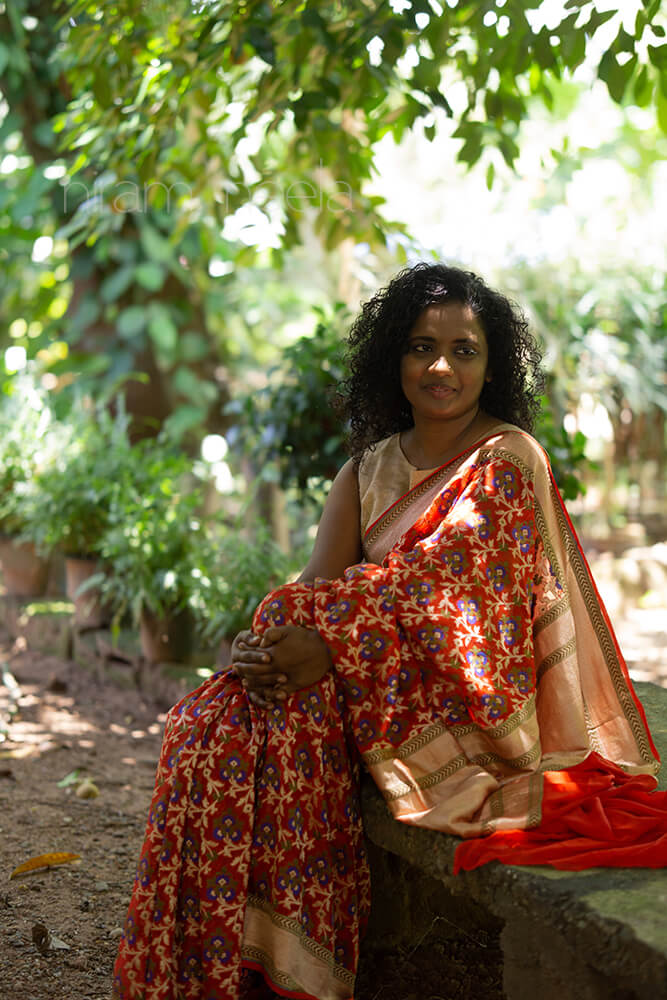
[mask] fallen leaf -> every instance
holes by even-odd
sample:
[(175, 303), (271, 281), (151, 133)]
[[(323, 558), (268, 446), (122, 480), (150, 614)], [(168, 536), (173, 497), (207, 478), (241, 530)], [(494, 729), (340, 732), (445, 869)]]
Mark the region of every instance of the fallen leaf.
[(40, 923), (35, 923), (32, 928), (32, 940), (38, 950), (42, 955), (46, 955), (51, 949), (56, 950), (71, 950), (69, 945), (61, 939), (52, 934), (44, 924)]
[(56, 852), (36, 856), (23, 863), (13, 870), (10, 876), (10, 880), (20, 875), (42, 869), (45, 869), (72, 862), (80, 859), (82, 855), (66, 852)]
[(32, 926), (32, 940), (38, 950), (42, 955), (46, 955), (48, 953), (51, 941), (51, 936), (49, 930), (44, 924), (37, 923)]
[(80, 772), (81, 768), (77, 768), (69, 773), (59, 781), (57, 783), (57, 787), (64, 788), (76, 783), (79, 779)]

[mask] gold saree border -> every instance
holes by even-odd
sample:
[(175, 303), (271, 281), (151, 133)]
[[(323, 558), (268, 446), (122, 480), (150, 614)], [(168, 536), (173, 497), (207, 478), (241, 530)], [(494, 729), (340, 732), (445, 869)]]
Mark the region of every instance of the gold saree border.
[[(277, 912), (268, 901), (251, 893), (247, 902), (242, 946), (241, 951), (242, 959), (259, 964), (265, 969), (277, 986), (290, 991), (310, 994), (320, 1000), (351, 1000), (354, 987), (355, 975), (335, 961), (331, 951), (307, 936), (298, 921)], [(276, 965), (275, 956), (281, 956), (281, 965), (292, 970), (294, 975), (289, 975)]]
[(442, 476), (452, 463), (448, 463), (428, 476), (402, 497), (397, 500), (385, 513), (381, 515), (368, 530), (363, 539), (365, 549), (370, 547), (377, 539), (381, 533), (385, 531), (415, 502), (435, 485), (438, 478)]
[(507, 719), (498, 726), (483, 728), (474, 723), (463, 725), (448, 726), (442, 722), (433, 723), (421, 732), (409, 738), (403, 743), (395, 747), (390, 746), (363, 753), (362, 760), (368, 768), (388, 760), (404, 760), (421, 750), (431, 742), (446, 733), (457, 738), (475, 733), (485, 738), (500, 740), (505, 738), (514, 732), (529, 719), (535, 715), (535, 696), (531, 695), (522, 706)]
[[(643, 716), (634, 699), (629, 681), (622, 666), (622, 655), (613, 636), (590, 570), (576, 539), (573, 528), (553, 479), (553, 474), (547, 460), (546, 469), (547, 480), (544, 484), (539, 484), (535, 469), (524, 462), (521, 456), (507, 446), (480, 449), (480, 456), (501, 457), (515, 464), (533, 482), (536, 493), (539, 485), (545, 490), (557, 523), (558, 536), (563, 540), (565, 561), (573, 575), (600, 650), (619, 704), (633, 737), (641, 760), (656, 774), (661, 764), (656, 758)], [(567, 576), (551, 542), (547, 521), (540, 499), (535, 495), (536, 523), (544, 549), (563, 588), (565, 597), (569, 595)], [(533, 442), (543, 452), (542, 448), (531, 436), (520, 430), (512, 432), (528, 442)]]
[(471, 764), (486, 768), (489, 763), (499, 764), (518, 771), (525, 771), (540, 760), (542, 755), (541, 744), (537, 741), (530, 750), (514, 758), (503, 757), (491, 751), (470, 756), (463, 753), (456, 756), (445, 765), (425, 775), (413, 779), (413, 783), (404, 782), (401, 786), (390, 792), (384, 792), (384, 798), (388, 803), (399, 799), (418, 791), (422, 791), (432, 788), (446, 780), (459, 770)]
[(533, 625), (533, 634), (535, 638), (543, 631), (558, 620), (564, 614), (571, 608), (567, 596), (564, 596), (538, 618)]
[[(436, 469), (396, 501), (370, 525), (362, 539), (364, 551), (368, 552), (369, 548), (376, 542), (380, 535), (389, 529), (411, 506), (436, 487), (445, 484), (471, 456), (478, 452), (484, 443), (508, 432), (517, 430), (512, 424), (501, 423), (491, 431), (487, 432), (463, 451)], [(416, 516), (421, 516), (427, 508)], [(398, 542), (398, 537), (393, 544)]]
[(572, 637), (569, 641), (562, 646), (556, 649), (537, 664), (536, 680), (538, 684), (547, 672), (553, 667), (571, 657), (576, 651), (577, 646), (576, 637)]
[(412, 794), (416, 791), (428, 790), (445, 781), (459, 770), (469, 765), (470, 762), (465, 754), (461, 753), (434, 771), (413, 779), (410, 783), (403, 782), (392, 791), (383, 791), (384, 798), (389, 803)]

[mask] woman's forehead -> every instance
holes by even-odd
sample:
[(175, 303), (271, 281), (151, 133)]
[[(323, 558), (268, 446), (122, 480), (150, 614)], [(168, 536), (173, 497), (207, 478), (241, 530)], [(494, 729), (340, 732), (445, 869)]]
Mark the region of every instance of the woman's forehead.
[(410, 336), (449, 337), (464, 336), (475, 341), (486, 340), (484, 328), (471, 307), (465, 303), (455, 302), (445, 302), (428, 305), (420, 314), (410, 332)]

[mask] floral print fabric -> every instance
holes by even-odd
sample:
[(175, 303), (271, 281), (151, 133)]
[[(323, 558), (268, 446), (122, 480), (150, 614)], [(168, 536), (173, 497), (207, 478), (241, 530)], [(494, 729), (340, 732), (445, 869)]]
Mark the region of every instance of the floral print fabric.
[[(231, 670), (214, 676), (170, 711), (142, 854), (115, 971), (114, 996), (119, 1000), (235, 1000), (244, 996), (242, 968), (259, 970), (278, 995), (325, 1000), (351, 1000), (361, 931), (368, 909), (368, 882), (358, 801), (358, 760), (363, 760), (397, 818), (468, 837), (539, 825), (544, 772), (577, 764), (596, 751), (637, 774), (655, 770), (653, 749), (613, 644), (598, 621), (599, 601), (587, 597), (586, 578), (563, 527), (543, 455), (531, 438), (516, 433), (474, 453), (449, 477), (425, 511), (414, 505), (413, 523), (381, 561), (351, 567), (341, 580), (286, 585), (266, 597), (255, 616), (255, 632), (275, 623), (315, 627), (329, 646), (334, 668), (319, 684), (296, 693), (271, 712), (256, 711)], [(413, 495), (403, 504), (409, 516)]]

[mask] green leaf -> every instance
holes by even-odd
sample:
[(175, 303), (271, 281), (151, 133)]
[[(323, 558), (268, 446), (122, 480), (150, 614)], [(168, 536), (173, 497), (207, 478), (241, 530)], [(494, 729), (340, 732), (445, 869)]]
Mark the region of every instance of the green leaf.
[(169, 360), (173, 359), (178, 340), (178, 331), (167, 306), (160, 303), (150, 303), (150, 316), (148, 324), (148, 331), (153, 342), (160, 353)]
[(652, 64), (658, 68), (661, 69), (667, 68), (667, 45), (656, 46), (648, 45), (649, 58)]
[(173, 378), (173, 384), (177, 392), (186, 397), (196, 404), (200, 404), (204, 401), (208, 402), (210, 397), (218, 392), (212, 384), (197, 377), (192, 371), (185, 367), (179, 367), (176, 371)]
[(169, 241), (156, 229), (147, 222), (143, 222), (140, 227), (139, 233), (141, 243), (146, 254), (149, 259), (163, 263), (171, 262), (174, 255), (172, 247)]
[(158, 291), (163, 285), (165, 278), (165, 271), (160, 265), (151, 261), (140, 263), (134, 270), (135, 276), (139, 284), (144, 288), (150, 291)]
[(107, 303), (111, 303), (120, 297), (132, 283), (133, 277), (133, 269), (129, 267), (122, 267), (103, 281), (100, 290), (100, 295), (103, 301)]
[(179, 339), (180, 356), (183, 360), (191, 362), (203, 359), (209, 353), (209, 344), (206, 338), (201, 334), (195, 331), (186, 331)]
[(120, 314), (117, 321), (117, 328), (120, 335), (126, 339), (131, 339), (139, 334), (145, 327), (147, 315), (145, 306), (135, 306), (124, 309)]
[(640, 70), (634, 83), (633, 94), (635, 103), (640, 107), (644, 107), (649, 106), (653, 92), (653, 82), (649, 77), (647, 66), (643, 66)]
[(495, 176), (495, 167), (492, 161), (488, 166), (486, 172), (486, 185), (488, 190), (492, 189)]
[(661, 88), (657, 88), (656, 110), (658, 122), (663, 133), (667, 135), (667, 98), (664, 94)]
[(57, 787), (61, 788), (65, 788), (75, 784), (79, 781), (79, 776), (82, 770), (78, 768), (69, 773), (59, 781), (57, 783)]
[(514, 162), (518, 157), (520, 152), (517, 144), (511, 136), (504, 134), (499, 137), (498, 145), (505, 161), (510, 168), (512, 168)]
[(101, 66), (95, 74), (91, 86), (96, 99), (101, 106), (105, 108), (112, 104), (113, 96), (107, 66)]
[(589, 20), (580, 30), (584, 31), (588, 34), (593, 34), (602, 25), (616, 15), (617, 11), (613, 10), (602, 12), (595, 10), (594, 9)]
[(631, 59), (623, 65), (619, 64), (614, 53), (610, 49), (603, 55), (598, 68), (598, 76), (606, 83), (610, 95), (617, 104), (621, 102), (627, 86), (636, 66), (637, 58)]
[(165, 430), (173, 439), (178, 440), (182, 437), (182, 435), (195, 428), (201, 428), (205, 423), (207, 412), (205, 408), (198, 406), (188, 404), (184, 404), (175, 408), (175, 410), (169, 415), (164, 424)]

